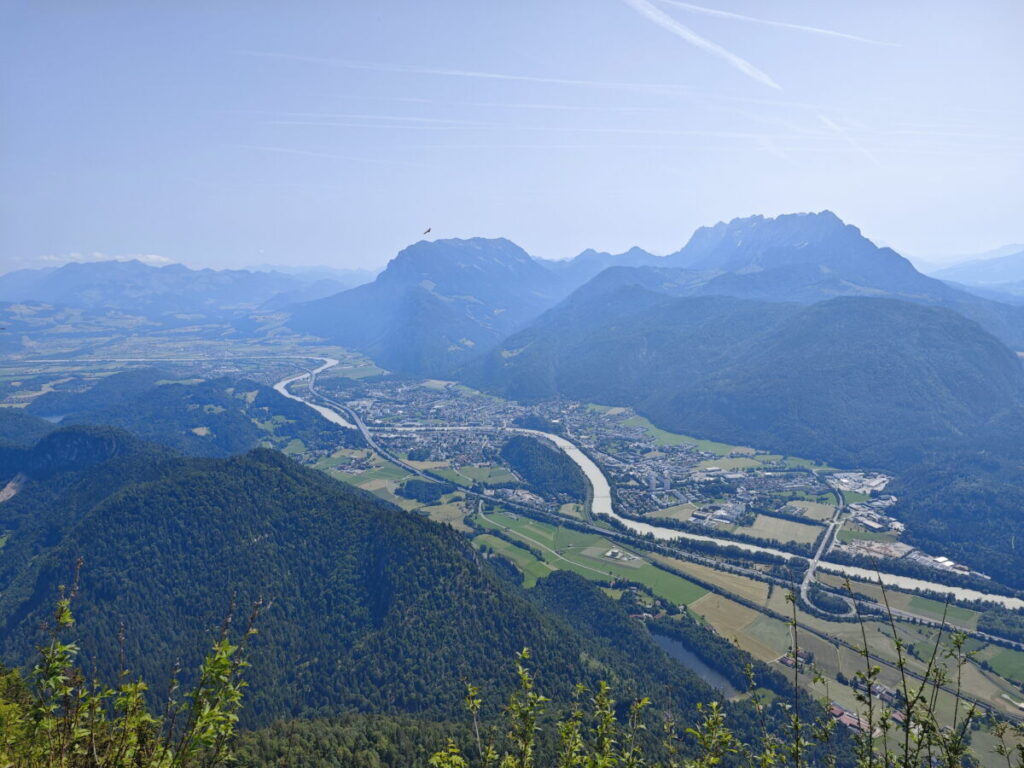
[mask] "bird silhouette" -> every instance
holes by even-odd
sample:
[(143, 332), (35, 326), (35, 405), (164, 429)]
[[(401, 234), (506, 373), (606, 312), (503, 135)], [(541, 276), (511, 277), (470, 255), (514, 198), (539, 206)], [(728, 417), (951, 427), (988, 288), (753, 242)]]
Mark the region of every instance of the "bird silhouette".
[(431, 227), (428, 227), (423, 233), (423, 235), (426, 235), (430, 233), (431, 231)]

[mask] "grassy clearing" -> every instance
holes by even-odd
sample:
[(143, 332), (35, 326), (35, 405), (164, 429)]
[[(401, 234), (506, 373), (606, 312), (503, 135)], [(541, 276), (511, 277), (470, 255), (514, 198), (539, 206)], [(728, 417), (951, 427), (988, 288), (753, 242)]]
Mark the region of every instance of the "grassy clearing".
[(870, 495), (851, 491), (842, 491), (845, 502), (848, 504), (867, 501), (871, 499)]
[(589, 410), (608, 415), (617, 415), (625, 412), (627, 410), (622, 407), (593, 404), (588, 404), (587, 407)]
[(451, 503), (447, 504), (420, 507), (418, 510), (421, 514), (425, 513), (433, 521), (447, 524), (464, 533), (471, 533), (472, 529), (464, 523), (466, 511), (462, 504), (458, 503)]
[[(622, 425), (642, 427), (659, 447), (687, 444), (695, 445), (698, 450), (725, 456), (731, 453), (753, 454), (755, 452), (753, 448), (732, 445), (709, 440), (705, 440), (686, 435), (669, 432), (653, 425), (647, 418), (636, 415), (623, 421)], [(605, 413), (611, 416), (614, 409), (608, 409)]]
[(480, 534), (473, 539), (474, 544), (478, 549), (485, 545), (515, 563), (524, 576), (524, 587), (529, 588), (535, 585), (537, 581), (557, 569), (536, 558), (529, 552), (506, 541), (490, 534)]
[(302, 440), (297, 438), (294, 438), (284, 447), (283, 452), (289, 455), (299, 454), (305, 452), (306, 448)]

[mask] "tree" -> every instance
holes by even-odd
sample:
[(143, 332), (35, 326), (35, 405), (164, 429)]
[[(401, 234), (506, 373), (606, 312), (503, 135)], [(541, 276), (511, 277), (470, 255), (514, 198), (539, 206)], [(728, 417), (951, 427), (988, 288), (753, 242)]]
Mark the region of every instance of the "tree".
[[(74, 586), (67, 591), (62, 588), (48, 630), (48, 640), (40, 649), (39, 659), (25, 681), (16, 673), (0, 674), (0, 764), (6, 768), (213, 768), (227, 763), (242, 699), (246, 640), (257, 631), (253, 627), (261, 606), (255, 606), (239, 643), (231, 640), (231, 612), (223, 624), (218, 638), (202, 664), (194, 688), (182, 698), (176, 680), (170, 685), (162, 715), (150, 713), (145, 701), (147, 685), (122, 668), (116, 688), (89, 677), (75, 664), (79, 647), (63, 638), (76, 625), (70, 605), (77, 592), (77, 568)], [(123, 633), (117, 638), (123, 650)]]

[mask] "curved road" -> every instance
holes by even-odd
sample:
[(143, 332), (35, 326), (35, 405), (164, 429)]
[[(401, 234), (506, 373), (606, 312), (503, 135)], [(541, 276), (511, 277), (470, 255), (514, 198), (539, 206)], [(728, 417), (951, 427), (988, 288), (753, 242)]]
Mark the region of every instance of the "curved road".
[[(650, 535), (659, 540), (687, 539), (785, 558), (798, 556), (783, 550), (660, 527), (622, 517), (614, 511), (610, 486), (605, 475), (593, 460), (575, 444), (562, 436), (524, 428), (448, 426), (444, 427), (389, 427), (379, 431), (452, 431), (456, 430), (505, 431), (532, 434), (552, 442), (576, 463), (590, 482), (592, 490), (591, 513), (609, 517), (640, 536)], [(284, 379), (273, 388), (291, 399), (304, 402), (333, 423), (343, 422), (350, 428), (353, 422), (372, 449), (388, 460), (418, 476), (427, 477), (426, 473), (408, 464), (377, 444), (370, 430), (354, 411), (315, 389), (316, 375), (340, 362), (329, 358), (318, 358), (324, 363), (320, 367), (302, 374)], [(873, 571), (869, 569), (822, 561), (826, 542), (831, 538), (827, 535), (812, 561), (814, 569), (819, 569), (886, 586), (948, 594), (967, 601), (982, 600), (997, 603), (1011, 609), (1024, 608), (1024, 600), (887, 573)], [(331, 410), (288, 392), (287, 384), (309, 376), (309, 392), (339, 410), (351, 423)], [(838, 524), (838, 510), (829, 527)], [(808, 581), (801, 585), (801, 590), (810, 585)]]

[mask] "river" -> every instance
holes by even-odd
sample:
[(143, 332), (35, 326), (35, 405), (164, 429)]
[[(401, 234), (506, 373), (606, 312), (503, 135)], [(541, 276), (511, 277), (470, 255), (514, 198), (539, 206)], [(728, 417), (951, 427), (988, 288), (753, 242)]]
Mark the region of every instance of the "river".
[[(795, 556), (782, 550), (656, 526), (622, 517), (614, 511), (610, 486), (604, 473), (591, 458), (574, 443), (559, 435), (523, 428), (511, 428), (507, 431), (532, 434), (552, 442), (577, 464), (586, 477), (592, 489), (591, 513), (604, 515), (618, 522), (627, 529), (642, 536), (650, 535), (659, 540), (685, 539), (704, 542), (723, 547), (735, 547), (744, 551), (766, 554), (788, 559)], [(886, 586), (912, 590), (924, 590), (944, 594), (952, 594), (955, 598), (967, 601), (981, 600), (999, 604), (1011, 609), (1024, 608), (1024, 599), (988, 594), (968, 588), (956, 587), (888, 573), (879, 573), (863, 568), (821, 561), (817, 567), (822, 570), (876, 583), (880, 580)], [(280, 381), (273, 388), (290, 399), (305, 403), (333, 423), (350, 428), (355, 427), (333, 410), (313, 403), (287, 391), (288, 384), (311, 376), (306, 372)], [(324, 363), (312, 372), (313, 376), (336, 365), (340, 362), (330, 358), (320, 358)], [(431, 429), (449, 430), (460, 429), (480, 429), (473, 427), (436, 427)]]
[(324, 361), (322, 365), (310, 372), (306, 372), (281, 380), (273, 386), (274, 390), (288, 399), (303, 403), (314, 410), (331, 423), (347, 428), (355, 429), (355, 426), (334, 410), (317, 404), (289, 392), (287, 387), (294, 382), (315, 376), (325, 370), (338, 365), (340, 361), (330, 358), (318, 358)]
[[(651, 534), (654, 538), (667, 541), (681, 538), (706, 542), (721, 546), (733, 546), (745, 551), (762, 553), (787, 558), (794, 556), (781, 550), (706, 536), (653, 525), (624, 518), (613, 511), (610, 486), (604, 474), (594, 461), (572, 442), (560, 436), (533, 430), (515, 430), (529, 432), (545, 438), (554, 443), (576, 463), (590, 482), (593, 492), (592, 513), (605, 515), (617, 521), (629, 530), (642, 535)], [(894, 574), (873, 572), (869, 569), (821, 561), (819, 569), (875, 583), (880, 580), (886, 586), (914, 590), (922, 590), (951, 595), (965, 601), (981, 600), (999, 604), (1011, 609), (1024, 608), (1024, 601), (1018, 598), (984, 593), (977, 590), (946, 585)]]

